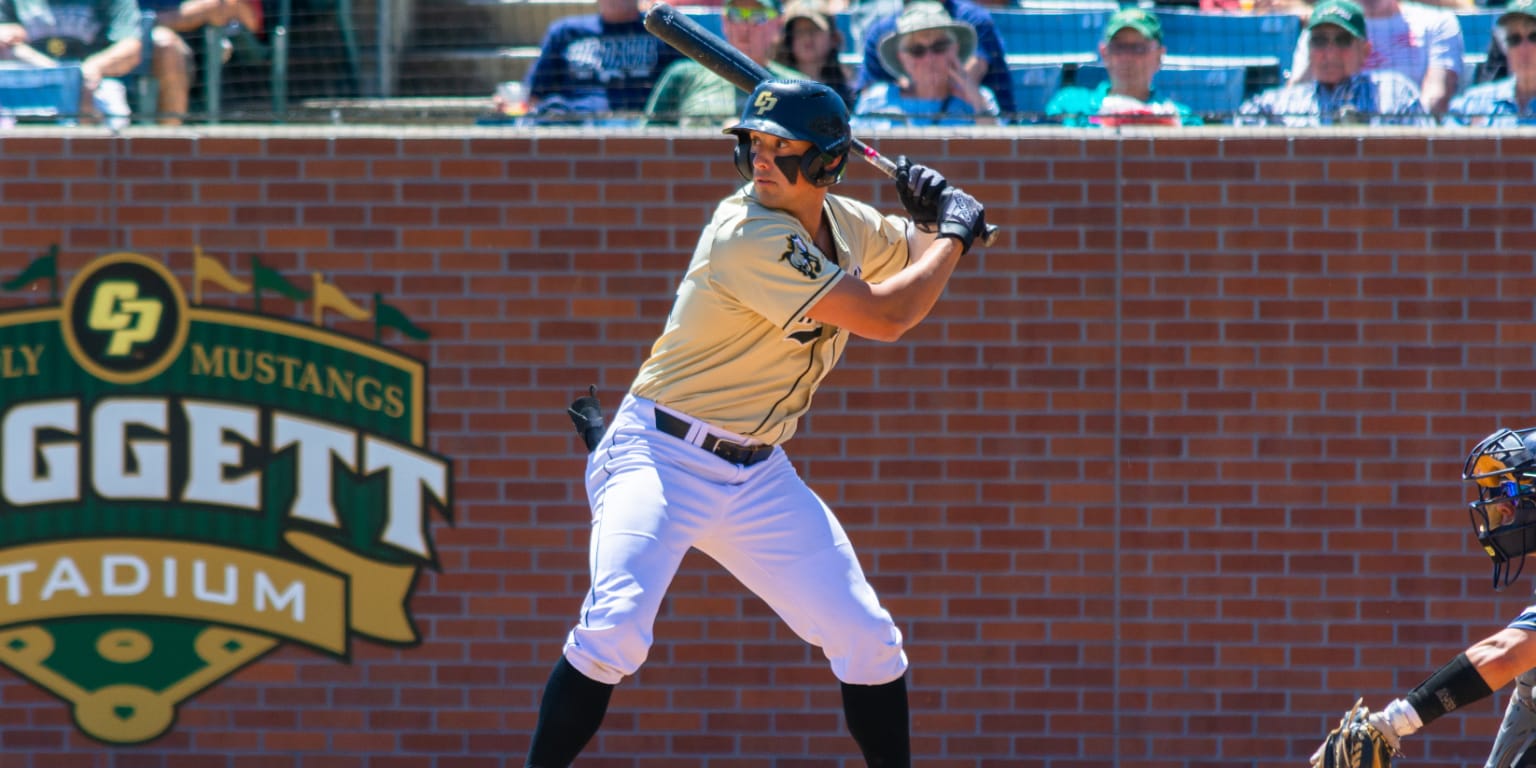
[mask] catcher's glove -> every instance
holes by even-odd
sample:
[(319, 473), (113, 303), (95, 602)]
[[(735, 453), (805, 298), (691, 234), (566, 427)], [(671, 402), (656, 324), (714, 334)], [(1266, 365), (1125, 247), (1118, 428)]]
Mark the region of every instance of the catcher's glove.
[(1342, 718), (1338, 727), (1328, 734), (1324, 742), (1312, 756), (1310, 763), (1313, 768), (1390, 768), (1392, 757), (1401, 755), (1397, 733), (1378, 715), (1373, 715), (1360, 699)]

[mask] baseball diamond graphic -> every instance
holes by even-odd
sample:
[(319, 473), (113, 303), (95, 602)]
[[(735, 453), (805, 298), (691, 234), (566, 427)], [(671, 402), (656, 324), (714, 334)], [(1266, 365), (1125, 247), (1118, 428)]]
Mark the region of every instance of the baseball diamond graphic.
[[(324, 309), (416, 334), (423, 332), (392, 307), (361, 308), (315, 272), (312, 291), (300, 291), (275, 271), (254, 261), (254, 280), (244, 282), (198, 251), (193, 304), (162, 262), (140, 254), (114, 252), (89, 263), (71, 280), (62, 302), (0, 312), (0, 586), (7, 602), (0, 624), (0, 662), (69, 703), (77, 727), (99, 741), (121, 744), (144, 743), (172, 729), (179, 704), (288, 641), (346, 661), (352, 635), (403, 647), (420, 642), (408, 608), (417, 571), (437, 564), (430, 532), (431, 511), (450, 517), (451, 462), (426, 449), (427, 370), (419, 360), (323, 327)], [(234, 293), (273, 290), (315, 302), (314, 325), (201, 304), (204, 281)], [(52, 252), (4, 287), (58, 276)]]

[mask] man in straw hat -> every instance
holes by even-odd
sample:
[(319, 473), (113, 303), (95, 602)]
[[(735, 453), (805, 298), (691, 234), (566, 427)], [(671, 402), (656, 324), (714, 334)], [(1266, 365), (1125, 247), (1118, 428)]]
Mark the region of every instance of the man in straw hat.
[[(992, 15), (986, 9), (970, 0), (937, 0), (953, 19), (970, 25), (976, 36), (976, 58), (961, 61), (973, 83), (987, 87), (992, 91), (1002, 112), (1011, 115), (1016, 109), (1012, 83), (1009, 75), (1003, 40), (994, 23)], [(879, 50), (881, 42), (895, 30), (899, 13), (875, 18), (864, 30), (863, 67), (854, 86), (856, 92), (861, 92), (874, 82), (896, 80), (897, 76), (886, 67), (880, 57)], [(929, 2), (933, 0), (908, 0), (908, 5), (912, 2)]]
[(896, 27), (879, 42), (877, 54), (884, 67), (898, 77), (898, 81), (875, 81), (860, 93), (854, 110), (856, 126), (862, 128), (883, 128), (898, 125), (965, 125), (994, 122), (1000, 108), (993, 91), (974, 82), (962, 64), (974, 56), (977, 44), (976, 32), (971, 25), (957, 21), (937, 2), (920, 1), (907, 5), (898, 18)]

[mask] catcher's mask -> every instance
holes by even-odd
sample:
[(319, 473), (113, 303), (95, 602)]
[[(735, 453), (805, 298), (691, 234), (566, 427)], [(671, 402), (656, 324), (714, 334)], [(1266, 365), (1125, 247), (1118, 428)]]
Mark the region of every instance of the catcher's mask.
[(737, 171), (749, 182), (752, 178), (752, 158), (749, 133), (755, 131), (790, 139), (808, 141), (814, 146), (799, 157), (778, 157), (779, 168), (789, 182), (794, 183), (800, 172), (815, 187), (828, 187), (838, 182), (846, 169), (852, 139), (847, 106), (836, 92), (824, 84), (807, 81), (770, 79), (760, 82), (747, 101), (739, 122), (723, 132), (738, 136), (734, 158)]
[(1522, 573), (1526, 554), (1536, 552), (1536, 433), (1536, 427), (1520, 430), (1501, 429), (1478, 443), (1467, 457), (1463, 470), (1463, 479), (1473, 483), (1479, 498), (1470, 504), (1469, 514), (1476, 538), (1493, 562), (1493, 586), (1497, 590), (1509, 585)]

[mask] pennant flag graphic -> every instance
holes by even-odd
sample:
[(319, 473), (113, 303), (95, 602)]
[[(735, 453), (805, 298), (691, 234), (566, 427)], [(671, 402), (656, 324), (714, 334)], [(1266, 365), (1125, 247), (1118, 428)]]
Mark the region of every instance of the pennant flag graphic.
[(206, 280), (228, 291), (238, 294), (249, 294), (252, 289), (250, 284), (231, 275), (221, 263), (214, 259), (206, 256), (200, 246), (194, 245), (194, 304), (202, 304), (202, 285)]
[(49, 247), (47, 254), (34, 260), (17, 276), (0, 284), (0, 288), (9, 291), (19, 290), (41, 279), (47, 278), (50, 282), (50, 295), (53, 300), (57, 301), (57, 259), (59, 247), (56, 243)]
[(295, 286), (277, 271), (262, 264), (257, 256), (252, 256), (252, 264), (255, 298), (254, 306), (256, 311), (261, 311), (261, 298), (263, 290), (274, 291), (294, 301), (303, 301), (309, 297), (309, 293)]
[(316, 271), (312, 273), (312, 284), (311, 299), (313, 306), (314, 325), (321, 326), (323, 322), (323, 312), (328, 309), (340, 313), (353, 320), (365, 320), (373, 316), (370, 312), (349, 299), (341, 290), (326, 281), (320, 272)]
[(384, 302), (379, 293), (374, 293), (374, 299), (375, 313), (374, 317), (375, 323), (374, 342), (380, 341), (382, 327), (394, 328), (412, 339), (423, 340), (430, 336), (429, 332), (416, 325), (410, 320), (397, 308)]

